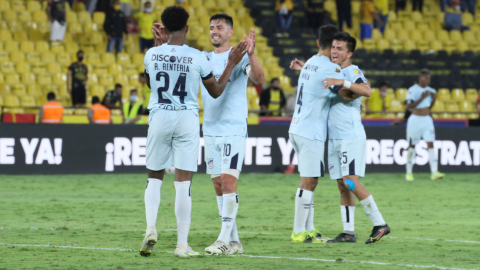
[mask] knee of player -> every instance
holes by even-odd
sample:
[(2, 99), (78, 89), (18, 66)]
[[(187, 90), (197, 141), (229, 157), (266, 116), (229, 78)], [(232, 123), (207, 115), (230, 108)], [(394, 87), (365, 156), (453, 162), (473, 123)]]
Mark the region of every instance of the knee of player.
[(221, 185), (223, 193), (231, 193), (236, 191), (237, 182), (240, 174), (240, 171), (235, 169), (222, 169), (221, 180)]
[(354, 181), (350, 179), (346, 179), (344, 182), (344, 187), (348, 190), (352, 192), (354, 192), (356, 185)]

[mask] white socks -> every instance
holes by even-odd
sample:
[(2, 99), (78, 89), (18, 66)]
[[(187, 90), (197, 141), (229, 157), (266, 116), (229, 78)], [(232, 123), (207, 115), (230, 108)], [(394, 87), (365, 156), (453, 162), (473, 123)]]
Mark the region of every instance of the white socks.
[(313, 191), (312, 193), (312, 198), (311, 200), (310, 207), (306, 223), (306, 227), (304, 228), (308, 231), (310, 231), (314, 230), (314, 206)]
[(364, 209), (366, 214), (372, 222), (374, 226), (381, 226), (386, 225), (386, 223), (378, 209), (378, 208), (371, 194), (370, 196), (359, 202), (364, 206)]
[(437, 172), (438, 170), (438, 161), (435, 152), (434, 148), (430, 148), (428, 149), (429, 155), (429, 162), (432, 174)]
[(238, 196), (236, 192), (223, 195), (222, 215), (222, 226), (220, 234), (217, 240), (220, 240), (226, 243), (230, 243), (230, 238), (235, 222), (238, 210), (239, 205), (238, 200)]
[[(230, 237), (230, 241), (233, 241), (240, 242), (238, 234), (237, 226), (235, 220), (235, 223), (234, 223)], [(217, 196), (217, 204), (218, 206), (220, 219), (222, 220), (223, 201), (223, 196)], [(238, 192), (236, 192), (236, 193), (238, 197)]]
[(409, 146), (407, 155), (406, 172), (408, 174), (412, 174), (413, 166), (413, 159), (415, 155), (415, 148), (410, 148)]
[(154, 226), (156, 225), (158, 210), (160, 203), (160, 191), (162, 183), (161, 179), (148, 178), (147, 186), (145, 190), (144, 200), (145, 202), (145, 209), (146, 215), (147, 227)]
[(191, 221), (192, 199), (191, 201), (190, 191), (191, 181), (184, 181), (182, 182), (174, 181), (174, 185), (176, 190), (175, 207), (175, 213), (177, 221), (177, 244), (188, 244), (188, 235)]
[(343, 233), (348, 233), (346, 234), (354, 235), (354, 218), (355, 206), (345, 206), (341, 205), (341, 215), (344, 229)]
[[(295, 199), (295, 210), (294, 227), (294, 231), (296, 235), (306, 230), (306, 222), (308, 218), (313, 195), (314, 192), (298, 188)], [(313, 218), (312, 221), (313, 224)]]

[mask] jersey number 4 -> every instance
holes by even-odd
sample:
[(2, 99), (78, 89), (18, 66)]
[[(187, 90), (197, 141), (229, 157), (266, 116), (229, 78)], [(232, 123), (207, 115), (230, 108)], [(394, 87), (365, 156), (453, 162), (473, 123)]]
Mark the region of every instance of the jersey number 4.
[(302, 85), (301, 85), (298, 97), (297, 103), (299, 106), (298, 113), (302, 112), (301, 111), (302, 102), (303, 92), (303, 84), (304, 86), (303, 82)]
[[(161, 71), (163, 72), (158, 72), (156, 76), (156, 81), (160, 81), (162, 77), (164, 80), (164, 86), (158, 88), (158, 103), (168, 104), (172, 103), (170, 99), (167, 99), (163, 98), (163, 92), (167, 92), (169, 90), (170, 82), (170, 78), (168, 74), (168, 73)], [(179, 99), (181, 104), (185, 104), (184, 99), (185, 101), (185, 96), (187, 96), (187, 92), (185, 91), (186, 85), (186, 77), (187, 77), (186, 73), (180, 73), (179, 77), (176, 83), (172, 93), (173, 96), (179, 96)]]

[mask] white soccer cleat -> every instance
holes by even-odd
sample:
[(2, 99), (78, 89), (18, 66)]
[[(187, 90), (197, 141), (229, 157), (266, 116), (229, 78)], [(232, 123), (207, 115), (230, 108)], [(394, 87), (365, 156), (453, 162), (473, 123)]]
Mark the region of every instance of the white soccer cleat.
[(233, 252), (232, 254), (239, 254), (243, 253), (243, 247), (241, 243), (242, 242), (236, 241), (231, 241), (230, 244), (231, 248), (232, 246)]
[(152, 254), (153, 248), (157, 241), (157, 233), (155, 227), (151, 227), (147, 228), (147, 230), (145, 234), (145, 237), (142, 243), (141, 247), (139, 251), (141, 256), (149, 257)]
[(235, 253), (237, 251), (229, 244), (227, 245), (226, 243), (220, 240), (216, 240), (213, 245), (209, 246), (210, 247), (205, 248), (207, 255), (230, 255)]
[(177, 246), (173, 254), (175, 256), (187, 258), (185, 257), (197, 257), (202, 255), (201, 253), (193, 251), (193, 250), (189, 245), (185, 244), (177, 244)]

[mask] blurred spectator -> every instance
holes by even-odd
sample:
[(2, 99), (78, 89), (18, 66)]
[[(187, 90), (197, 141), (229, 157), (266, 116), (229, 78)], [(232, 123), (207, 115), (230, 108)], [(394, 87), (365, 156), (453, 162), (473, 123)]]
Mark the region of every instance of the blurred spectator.
[(275, 8), (277, 20), (278, 25), (280, 32), (287, 32), (290, 28), (292, 22), (293, 16), (293, 5), (292, 0), (276, 0), (276, 4)]
[(88, 79), (88, 70), (87, 66), (83, 62), (84, 57), (84, 53), (81, 49), (77, 53), (77, 62), (71, 64), (68, 69), (69, 71), (67, 75), (67, 90), (71, 95), (72, 105), (75, 107), (81, 107), (85, 105), (86, 101), (86, 90), (85, 86)]
[(480, 93), (479, 96), (476, 102), (476, 107), (479, 114), (480, 112)]
[(384, 117), (384, 114), (378, 112), (386, 112), (388, 109), (388, 103), (389, 105), (391, 101), (390, 99), (387, 95), (388, 87), (389, 85), (386, 83), (382, 83), (379, 88), (379, 91), (373, 91), (371, 96), (365, 100), (366, 113), (371, 116), (376, 117)]
[(63, 112), (64, 108), (60, 103), (56, 102), (56, 97), (54, 93), (50, 92), (47, 94), (47, 98), (48, 102), (44, 104), (43, 105), (40, 109), (39, 114), (39, 119), (41, 123), (48, 124), (57, 124), (61, 123), (63, 116)]
[(66, 0), (51, 0), (48, 4), (46, 12), (50, 22), (50, 31), (51, 29), (50, 37), (50, 41), (63, 41), (65, 35), (66, 29)]
[(190, 7), (188, 3), (184, 0), (177, 0), (176, 6), (177, 4), (177, 6), (181, 6), (188, 12), (190, 12)]
[(145, 115), (149, 115), (148, 105), (150, 100), (151, 91), (147, 84), (146, 83), (146, 78), (144, 73), (140, 73), (139, 78), (139, 82), (141, 85), (141, 89), (142, 95), (144, 99), (143, 104), (144, 111), (143, 114)]
[[(260, 104), (261, 110), (274, 110), (278, 111), (281, 110), (285, 110), (286, 100), (283, 91), (280, 87), (280, 82), (278, 78), (272, 78), (270, 87), (262, 91), (260, 98)], [(272, 112), (270, 113), (261, 113), (260, 116), (280, 116), (282, 112)]]
[(121, 7), (120, 9), (124, 14), (127, 18), (131, 17), (131, 11), (130, 0), (120, 0)]
[(83, 0), (86, 10), (91, 14), (89, 15), (93, 17), (93, 14), (95, 11), (98, 0)]
[(365, 39), (371, 39), (372, 35), (373, 26), (374, 20), (378, 21), (379, 26), (383, 28), (383, 24), (381, 21), (378, 17), (378, 15), (376, 12), (378, 9), (374, 4), (372, 0), (362, 0), (361, 3), (360, 14), (361, 12), (360, 25), (360, 37), (362, 40)]
[(375, 28), (379, 29), (383, 35), (388, 21), (389, 9), (389, 1), (387, 0), (374, 0), (374, 2), (375, 6), (379, 8), (377, 15), (380, 20), (383, 24), (383, 26), (380, 26), (378, 22), (376, 20), (374, 23)]
[(413, 0), (413, 4), (412, 9), (414, 11), (418, 10), (418, 11), (422, 12), (423, 8), (424, 0)]
[(343, 23), (346, 22), (348, 28), (352, 28), (351, 4), (351, 0), (336, 0), (337, 16), (338, 16), (339, 30), (343, 32)]
[(99, 100), (98, 96), (93, 96), (92, 99), (92, 105), (88, 110), (87, 116), (91, 124), (110, 124), (111, 122), (111, 111), (106, 107), (100, 104), (100, 100)]
[(136, 13), (133, 17), (135, 19), (139, 29), (140, 29), (139, 39), (140, 45), (140, 51), (145, 53), (149, 49), (154, 46), (154, 36), (152, 32), (152, 27), (155, 21), (155, 16), (152, 11), (153, 11), (152, 7), (151, 2), (145, 2), (144, 7), (144, 11)]
[(297, 101), (297, 88), (294, 93), (295, 94), (290, 95), (287, 99), (286, 103), (286, 107), (287, 115), (289, 116), (293, 116), (295, 108)]
[[(110, 109), (120, 109), (123, 107), (122, 98), (122, 93), (123, 89), (122, 85), (117, 83), (116, 85), (115, 83), (115, 89), (113, 90), (108, 91), (105, 95), (102, 102), (103, 105)], [(119, 106), (116, 106), (117, 103), (119, 103)]]
[(395, 12), (402, 11), (406, 9), (406, 0), (396, 0), (395, 3), (396, 3)]
[(314, 33), (318, 33), (318, 28), (323, 24), (324, 18), (324, 0), (304, 0), (303, 2), (306, 13), (307, 13), (308, 25), (310, 27), (313, 29)]
[(107, 34), (108, 38), (108, 43), (107, 52), (113, 52), (115, 46), (117, 54), (122, 51), (123, 43), (123, 34), (125, 34), (127, 39), (128, 35), (125, 15), (120, 9), (121, 5), (119, 0), (115, 0), (113, 3), (112, 9), (106, 13), (106, 18), (104, 24), (104, 29)]
[(127, 124), (138, 124), (140, 120), (144, 110), (143, 109), (142, 103), (138, 99), (138, 93), (136, 89), (132, 89), (130, 92), (130, 96), (129, 101), (124, 104), (123, 107), (123, 111), (124, 123)]
[(461, 8), (462, 12), (464, 12), (468, 9), (469, 12), (473, 15), (475, 15), (475, 0), (461, 0)]
[(445, 13), (445, 29), (449, 31), (452, 30), (461, 30), (461, 31), (471, 29), (467, 26), (462, 25), (462, 16), (461, 12), (460, 1), (459, 0), (455, 0), (453, 1), (452, 2), (452, 7), (447, 8), (447, 10)]

